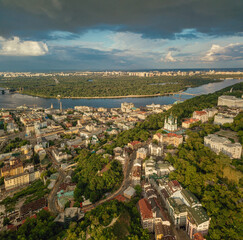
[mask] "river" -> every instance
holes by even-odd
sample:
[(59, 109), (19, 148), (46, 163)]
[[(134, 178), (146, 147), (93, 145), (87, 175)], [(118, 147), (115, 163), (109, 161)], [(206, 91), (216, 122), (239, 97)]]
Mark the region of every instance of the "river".
[[(195, 96), (189, 95), (185, 95), (177, 96), (179, 95), (171, 96), (148, 97), (136, 98), (104, 99), (60, 99), (62, 100), (54, 99), (50, 99), (35, 97), (30, 96), (17, 93), (12, 94), (8, 93), (0, 94), (0, 108), (13, 108), (25, 105), (31, 107), (35, 105), (38, 107), (49, 108), (52, 103), (54, 108), (59, 108), (61, 100), (63, 109), (72, 108), (75, 106), (90, 106), (95, 107), (116, 108), (120, 107), (122, 102), (132, 102), (136, 107), (145, 106), (152, 103), (164, 105), (171, 104), (178, 100), (179, 96), (182, 100), (189, 99)], [(214, 92), (243, 81), (243, 79), (240, 80), (236, 79), (231, 79), (229, 80), (224, 80), (220, 82), (211, 83), (203, 85), (199, 87), (192, 88), (188, 88), (184, 93), (199, 94), (198, 95), (212, 93)]]

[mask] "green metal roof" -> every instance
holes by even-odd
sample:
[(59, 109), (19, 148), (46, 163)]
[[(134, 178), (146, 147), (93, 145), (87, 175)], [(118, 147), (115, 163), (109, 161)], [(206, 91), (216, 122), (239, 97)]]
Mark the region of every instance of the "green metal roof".
[[(188, 208), (189, 214), (189, 216), (188, 216), (190, 220), (191, 221), (196, 223), (196, 225), (199, 225), (209, 220), (209, 217), (206, 212), (203, 208), (204, 207), (198, 206), (200, 207)], [(193, 219), (190, 219), (191, 218)]]

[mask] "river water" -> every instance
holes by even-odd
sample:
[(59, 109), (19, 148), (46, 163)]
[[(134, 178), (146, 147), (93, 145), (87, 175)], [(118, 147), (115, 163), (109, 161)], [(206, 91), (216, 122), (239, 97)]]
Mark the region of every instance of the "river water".
[[(120, 107), (122, 102), (132, 102), (136, 107), (145, 106), (152, 103), (164, 105), (165, 104), (171, 104), (178, 100), (179, 97), (182, 100), (189, 99), (195, 96), (190, 95), (183, 95), (151, 97), (136, 98), (106, 99), (60, 99), (62, 100), (54, 99), (49, 99), (29, 96), (21, 94), (16, 93), (12, 94), (7, 93), (3, 94), (0, 94), (0, 108), (13, 108), (24, 105), (32, 107), (35, 105), (38, 107), (49, 108), (52, 103), (54, 108), (59, 108), (61, 100), (63, 109), (72, 108), (75, 106), (90, 106), (95, 107), (116, 108)], [(243, 81), (243, 79), (240, 80), (236, 79), (230, 79), (219, 82), (211, 83), (203, 85), (199, 87), (192, 88), (188, 88), (184, 93), (199, 94), (198, 95), (212, 93), (214, 92)]]

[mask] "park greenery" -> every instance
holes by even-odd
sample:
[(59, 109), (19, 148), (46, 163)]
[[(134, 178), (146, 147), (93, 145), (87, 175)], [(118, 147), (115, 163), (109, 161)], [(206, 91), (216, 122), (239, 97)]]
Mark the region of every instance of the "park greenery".
[(16, 138), (12, 140), (10, 140), (10, 142), (4, 147), (3, 152), (6, 153), (11, 152), (13, 149), (22, 147), (23, 146), (29, 144), (29, 141), (27, 140), (23, 140), (17, 137), (18, 138)]
[(98, 155), (94, 153), (90, 153), (90, 151), (84, 149), (80, 153), (78, 159), (77, 157), (78, 165), (76, 169), (75, 168), (75, 173), (73, 177), (73, 181), (77, 183), (74, 193), (75, 200), (80, 203), (84, 199), (90, 199), (91, 202), (94, 202), (102, 198), (105, 193), (111, 192), (118, 188), (120, 185), (123, 177), (122, 168), (121, 164), (118, 161), (114, 160), (111, 161), (107, 158), (102, 157), (102, 155)]
[(150, 237), (147, 231), (143, 229), (141, 225), (139, 213), (137, 209), (136, 204), (140, 197), (136, 197), (128, 203), (122, 203), (115, 200), (110, 201), (103, 204), (97, 207), (91, 211), (86, 214), (84, 220), (77, 224), (71, 224), (65, 236), (67, 240), (81, 239), (85, 239), (87, 233), (90, 237), (90, 239), (97, 239), (104, 240), (108, 239), (113, 240), (149, 240)]
[[(98, 97), (117, 96), (140, 95), (161, 95), (180, 91), (190, 87), (195, 87), (212, 82), (218, 81), (214, 79), (219, 79), (226, 76), (215, 75), (209, 76), (205, 75), (189, 76), (173, 76), (147, 77), (122, 76), (116, 77), (93, 75), (89, 76), (56, 76), (55, 79), (52, 77), (30, 77), (8, 78), (0, 78), (0, 86), (9, 89), (14, 89), (24, 94), (35, 96), (51, 98), (55, 98), (59, 95), (61, 98), (68, 97)], [(58, 83), (54, 80), (58, 78)], [(93, 81), (89, 81), (91, 77)]]
[(16, 231), (0, 232), (0, 239), (11, 240), (17, 240), (15, 239), (24, 240), (26, 239), (31, 240), (51, 240), (58, 239), (58, 237), (63, 235), (63, 229), (61, 226), (54, 222), (54, 218), (50, 213), (50, 212), (43, 210), (42, 210), (37, 214), (36, 218), (28, 218), (20, 228)]

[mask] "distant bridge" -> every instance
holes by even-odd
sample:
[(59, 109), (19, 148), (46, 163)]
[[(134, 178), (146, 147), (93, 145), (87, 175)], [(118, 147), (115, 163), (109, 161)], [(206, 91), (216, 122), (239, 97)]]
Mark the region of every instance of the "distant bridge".
[(185, 95), (194, 96), (198, 96), (201, 94), (196, 94), (183, 92), (180, 92), (176, 93), (172, 93), (173, 97), (175, 95)]

